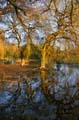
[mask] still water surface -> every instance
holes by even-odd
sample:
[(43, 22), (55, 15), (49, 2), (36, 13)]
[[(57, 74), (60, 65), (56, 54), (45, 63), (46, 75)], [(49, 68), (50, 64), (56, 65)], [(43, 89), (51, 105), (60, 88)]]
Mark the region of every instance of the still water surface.
[(8, 119), (12, 119), (14, 120), (14, 117), (19, 117), (23, 119), (32, 120), (68, 120), (66, 119), (73, 120), (78, 120), (79, 118), (79, 67), (76, 65), (73, 66), (69, 65), (65, 65), (61, 64), (59, 68), (57, 70), (57, 66), (54, 67), (54, 70), (48, 71), (34, 71), (36, 72), (30, 71), (30, 73), (22, 73), (22, 75), (16, 76), (12, 78), (11, 77), (4, 79), (6, 80), (1, 80), (1, 77), (0, 80), (0, 116), (9, 116), (4, 118), (8, 118), (10, 116), (12, 117)]

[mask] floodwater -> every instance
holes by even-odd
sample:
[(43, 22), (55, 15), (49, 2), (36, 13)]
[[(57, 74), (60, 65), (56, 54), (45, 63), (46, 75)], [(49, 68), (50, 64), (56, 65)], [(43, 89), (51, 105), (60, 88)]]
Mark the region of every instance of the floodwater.
[(58, 68), (57, 64), (51, 71), (43, 71), (45, 70), (39, 71), (34, 71), (36, 72), (30, 71), (30, 73), (22, 73), (21, 75), (12, 77), (5, 78), (4, 80), (3, 80), (0, 75), (0, 119), (12, 120), (16, 119), (17, 120), (21, 119), (24, 120), (72, 120), (78, 120), (79, 118), (79, 66), (77, 65), (67, 65), (61, 64)]

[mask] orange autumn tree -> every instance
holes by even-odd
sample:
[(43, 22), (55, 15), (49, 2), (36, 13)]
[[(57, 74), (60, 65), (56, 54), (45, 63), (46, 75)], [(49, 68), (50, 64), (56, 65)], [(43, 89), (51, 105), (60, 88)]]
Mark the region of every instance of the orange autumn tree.
[(5, 44), (4, 35), (4, 31), (2, 29), (0, 32), (0, 59), (3, 59), (5, 54)]
[[(67, 60), (68, 59), (70, 55), (70, 53), (66, 51), (69, 51), (73, 46), (75, 50), (75, 47), (79, 45), (78, 38), (79, 40), (79, 28), (78, 30), (79, 22), (78, 16), (79, 9), (79, 5), (78, 1), (74, 0), (42, 0), (36, 1), (38, 0), (29, 1), (31, 0), (25, 1), (27, 0), (5, 0), (5, 5), (3, 6), (1, 7), (0, 12), (1, 17), (3, 16), (7, 16), (12, 20), (13, 24), (11, 24), (9, 20), (5, 23), (9, 23), (10, 28), (9, 30), (8, 28), (9, 32), (13, 32), (14, 35), (15, 33), (15, 37), (12, 35), (17, 41), (18, 43), (22, 41), (23, 42), (24, 40), (26, 45), (27, 44), (28, 47), (26, 49), (27, 59), (28, 59), (31, 53), (31, 40), (33, 45), (35, 39), (35, 35), (37, 35), (37, 32), (35, 31), (39, 31), (39, 34), (40, 38), (42, 38), (40, 32), (44, 33), (44, 39), (42, 39), (40, 41), (44, 40), (42, 41), (44, 42), (39, 42), (39, 45), (41, 49), (41, 67), (46, 67), (46, 64), (50, 64), (49, 63), (50, 60), (52, 64), (55, 59), (56, 63), (60, 59), (58, 58), (59, 56), (61, 60), (63, 55), (63, 58), (65, 53), (66, 55)], [(25, 32), (25, 41), (24, 39), (22, 36)], [(56, 49), (56, 47), (59, 47), (59, 53)], [(1, 0), (0, 3), (1, 4), (3, 5), (3, 1)], [(39, 38), (37, 39), (38, 41), (39, 39)], [(60, 51), (63, 50), (63, 52)], [(76, 18), (76, 22), (75, 20)], [(30, 31), (29, 30), (30, 27)], [(17, 28), (17, 32), (16, 30)], [(20, 32), (19, 30), (20, 28)], [(30, 23), (30, 26), (29, 25)], [(28, 39), (29, 38), (31, 39)], [(13, 40), (14, 42), (14, 39)]]
[[(78, 14), (77, 10), (78, 12), (78, 7), (79, 5), (75, 2), (77, 1), (71, 0), (69, 1), (65, 0), (57, 2), (56, 0), (52, 1), (51, 2), (51, 3), (49, 7), (49, 12), (50, 10), (53, 15), (54, 13), (53, 18), (55, 22), (52, 23), (55, 24), (55, 31), (51, 31), (53, 32), (48, 35), (47, 36), (42, 49), (42, 56), (41, 67), (45, 68), (46, 64), (50, 65), (49, 64), (48, 61), (50, 60), (47, 60), (51, 58), (53, 53), (54, 53), (54, 50), (52, 50), (51, 54), (47, 54), (50, 53), (50, 49), (48, 48), (52, 47), (53, 48), (55, 46), (59, 46), (61, 51), (63, 51), (63, 53), (67, 53), (65, 57), (68, 59), (69, 54), (68, 52), (64, 52), (64, 51), (68, 51), (70, 49), (74, 47), (74, 50), (76, 46), (79, 47), (78, 32), (78, 22), (76, 22), (75, 21), (76, 25), (74, 24), (75, 16), (76, 18)], [(54, 61), (54, 57), (58, 57), (56, 54), (58, 53), (55, 53), (55, 56), (54, 54), (53, 59)], [(55, 58), (56, 61), (54, 62), (58, 62), (58, 60), (57, 60), (58, 58)], [(61, 2), (63, 2), (63, 7), (61, 3)], [(61, 56), (63, 55), (62, 53)], [(45, 12), (47, 12), (46, 10)]]

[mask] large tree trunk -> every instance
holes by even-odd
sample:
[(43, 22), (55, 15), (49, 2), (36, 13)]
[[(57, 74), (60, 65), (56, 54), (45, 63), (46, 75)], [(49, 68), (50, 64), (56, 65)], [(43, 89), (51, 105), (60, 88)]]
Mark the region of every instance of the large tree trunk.
[(27, 60), (29, 63), (29, 58), (31, 54), (31, 46), (28, 42), (27, 45)]
[(46, 68), (46, 47), (44, 47), (42, 51), (42, 55), (41, 62), (41, 67), (39, 68)]
[(27, 48), (26, 46), (27, 51), (27, 55), (26, 58), (29, 65), (29, 61), (31, 53), (31, 47), (32, 41), (30, 33), (30, 27), (28, 30), (27, 43)]

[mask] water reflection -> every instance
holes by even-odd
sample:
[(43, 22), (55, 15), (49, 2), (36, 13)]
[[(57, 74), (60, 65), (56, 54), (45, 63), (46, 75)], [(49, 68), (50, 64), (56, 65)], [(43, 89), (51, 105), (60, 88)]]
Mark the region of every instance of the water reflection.
[(32, 73), (32, 70), (31, 73), (24, 74), (24, 73), (18, 76), (16, 76), (16, 79), (9, 80), (6, 78), (5, 80), (1, 80), (0, 83), (0, 112), (1, 116), (2, 114), (6, 115), (7, 112), (10, 116), (10, 114), (14, 116), (16, 115), (15, 113), (17, 112), (17, 116), (23, 117), (21, 118), (30, 120), (31, 119), (44, 120), (49, 120), (61, 119), (61, 120), (65, 119), (70, 119), (77, 120), (79, 116), (78, 114), (79, 108), (79, 68), (76, 66), (64, 65), (60, 65), (60, 67), (56, 69), (56, 68), (50, 72), (51, 71), (45, 71), (43, 70), (37, 73), (37, 72)]

